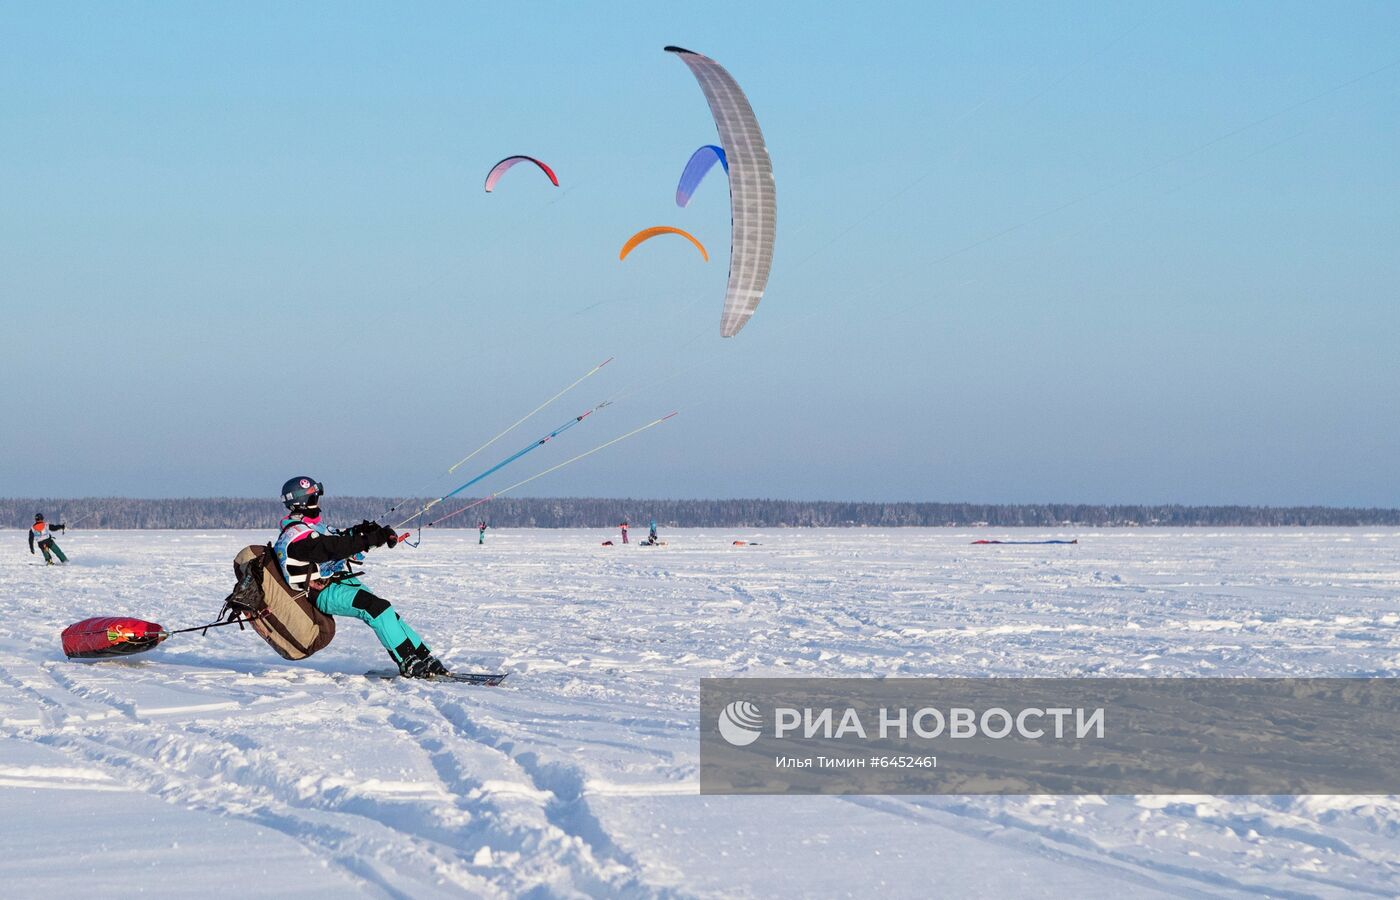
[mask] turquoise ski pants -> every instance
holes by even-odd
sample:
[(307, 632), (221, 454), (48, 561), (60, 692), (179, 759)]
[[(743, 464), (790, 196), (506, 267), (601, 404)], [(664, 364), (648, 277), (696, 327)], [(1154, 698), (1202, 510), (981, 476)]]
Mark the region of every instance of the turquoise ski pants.
[(424, 641), (398, 614), (389, 602), (373, 594), (356, 579), (353, 578), (329, 584), (316, 595), (315, 604), (320, 611), (333, 616), (354, 617), (366, 622), (396, 663), (424, 646)]

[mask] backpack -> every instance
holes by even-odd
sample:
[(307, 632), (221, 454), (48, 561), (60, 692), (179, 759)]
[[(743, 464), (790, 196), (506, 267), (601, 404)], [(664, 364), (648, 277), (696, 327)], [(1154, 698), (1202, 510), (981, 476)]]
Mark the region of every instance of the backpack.
[(235, 556), (234, 565), (237, 582), (233, 591), (225, 601), (226, 619), (231, 620), (241, 617), (285, 659), (294, 661), (306, 658), (328, 645), (334, 637), (335, 625), (332, 618), (318, 609), (305, 591), (293, 591), (287, 584), (276, 561), (271, 545), (251, 545)]

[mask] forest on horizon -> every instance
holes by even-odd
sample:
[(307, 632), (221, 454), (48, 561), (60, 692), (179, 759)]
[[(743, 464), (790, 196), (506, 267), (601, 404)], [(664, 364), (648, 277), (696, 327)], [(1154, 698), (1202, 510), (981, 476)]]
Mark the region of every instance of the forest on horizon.
[[(1099, 527), (1199, 527), (1400, 526), (1400, 509), (1311, 506), (1286, 507), (1230, 505), (979, 504), (975, 503), (803, 501), (760, 499), (681, 500), (523, 497), (496, 499), (455, 516), (472, 498), (433, 508), (422, 523), (441, 520), (439, 527), (474, 528), (481, 519), (493, 527), (613, 528), (625, 520), (643, 528), (653, 519), (662, 527), (1025, 527), (1048, 528)], [(27, 528), (39, 511), (51, 522), (95, 529), (235, 529), (276, 528), (284, 510), (276, 500), (237, 498), (136, 499), (130, 498), (0, 498), (0, 527)], [(398, 501), (398, 512), (385, 514), (397, 501), (380, 497), (335, 497), (326, 504), (327, 524), (343, 526), (370, 518), (394, 525), (429, 502), (425, 499)]]

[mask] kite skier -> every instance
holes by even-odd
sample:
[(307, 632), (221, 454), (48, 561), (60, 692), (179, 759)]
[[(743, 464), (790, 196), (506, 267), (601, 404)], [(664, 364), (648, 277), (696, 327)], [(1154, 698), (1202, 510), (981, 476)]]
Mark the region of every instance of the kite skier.
[(486, 522), (483, 520), (479, 520), (478, 526), (479, 536), (479, 545), (484, 544), (484, 537), (487, 526)]
[(415, 631), (403, 621), (390, 602), (372, 594), (360, 581), (350, 564), (363, 562), (365, 551), (378, 546), (394, 547), (399, 538), (394, 529), (367, 520), (344, 531), (325, 527), (319, 502), (324, 492), (323, 484), (308, 476), (296, 476), (282, 486), (281, 499), (288, 511), (273, 549), (286, 581), (294, 589), (306, 590), (318, 609), (331, 616), (356, 617), (368, 624), (405, 677), (423, 678), (450, 674)]
[(620, 524), (621, 538), (623, 544), (629, 544), (628, 535), (628, 530), (629, 526), (628, 522), (625, 518)]
[(53, 537), (53, 531), (66, 531), (66, 527), (62, 522), (52, 526), (48, 526), (42, 513), (36, 513), (34, 523), (29, 531), (28, 539), (30, 553), (34, 555), (36, 543), (42, 552), (46, 565), (53, 565), (55, 555), (60, 563), (66, 564), (68, 558), (59, 547)]

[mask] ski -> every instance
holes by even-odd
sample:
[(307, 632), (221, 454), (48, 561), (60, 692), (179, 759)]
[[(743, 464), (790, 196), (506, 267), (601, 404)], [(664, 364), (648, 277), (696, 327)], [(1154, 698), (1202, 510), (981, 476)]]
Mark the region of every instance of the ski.
[[(508, 673), (472, 673), (450, 673), (443, 675), (434, 675), (412, 680), (418, 680), (434, 682), (449, 682), (488, 686), (497, 686), (503, 682)], [(370, 670), (364, 674), (367, 677), (385, 680), (404, 678), (397, 670), (392, 669)]]

